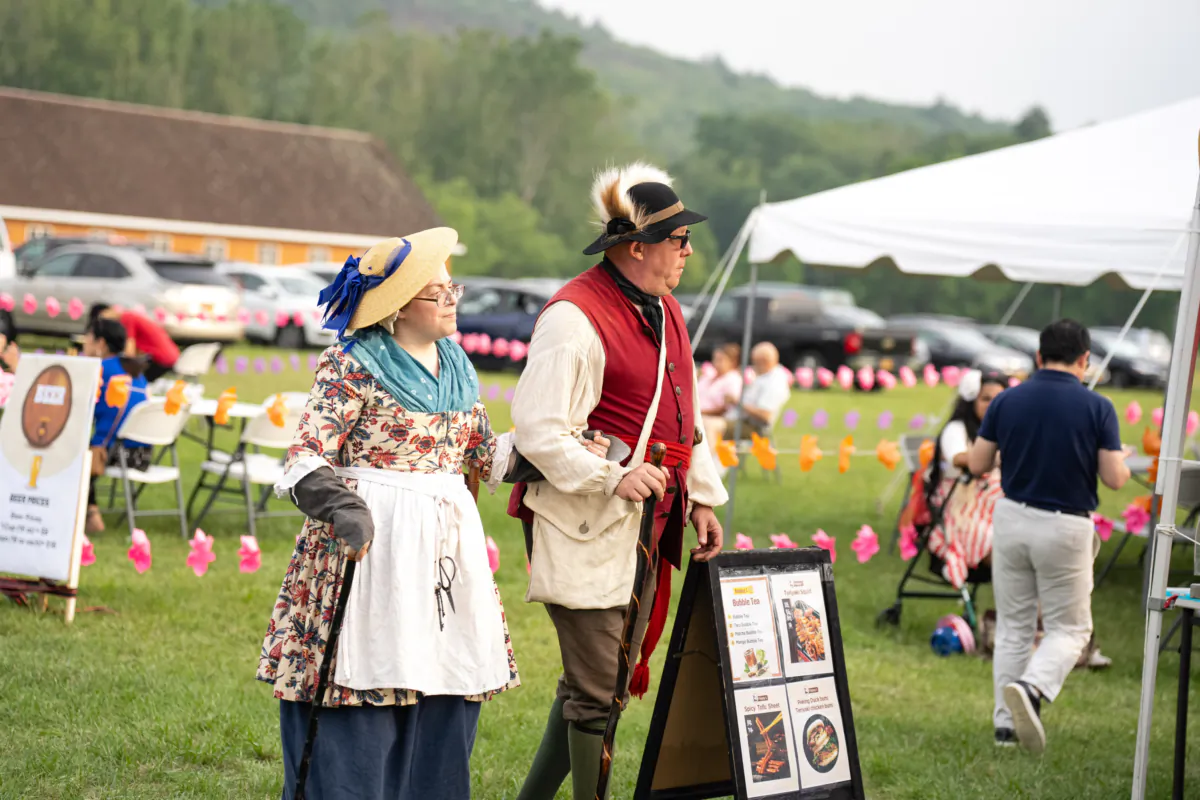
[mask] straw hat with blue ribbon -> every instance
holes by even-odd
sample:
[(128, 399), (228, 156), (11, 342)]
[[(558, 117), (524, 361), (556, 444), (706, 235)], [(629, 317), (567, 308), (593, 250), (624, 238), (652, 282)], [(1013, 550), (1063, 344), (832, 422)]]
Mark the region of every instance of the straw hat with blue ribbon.
[(323, 328), (335, 331), (340, 339), (346, 338), (347, 332), (368, 328), (387, 319), (411, 301), (436, 275), (449, 258), (458, 240), (458, 233), (453, 229), (441, 226), (404, 237), (387, 239), (373, 246), (359, 258), (350, 256), (333, 282), (321, 292), (318, 302), (326, 308)]

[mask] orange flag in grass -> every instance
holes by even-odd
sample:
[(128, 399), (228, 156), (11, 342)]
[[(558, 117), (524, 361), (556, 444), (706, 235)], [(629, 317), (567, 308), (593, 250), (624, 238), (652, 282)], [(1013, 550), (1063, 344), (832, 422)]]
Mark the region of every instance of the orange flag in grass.
[(842, 441), (839, 447), (838, 466), (839, 473), (846, 473), (850, 466), (850, 460), (855, 451), (853, 436), (847, 436)]
[(901, 458), (898, 444), (884, 439), (879, 442), (876, 449), (876, 456), (880, 463), (884, 465), (889, 471), (894, 471)]
[(739, 460), (734, 442), (730, 440), (721, 439), (717, 444), (716, 450), (719, 462), (723, 467), (730, 468), (737, 466), (739, 464)]
[(771, 444), (769, 439), (763, 437), (751, 431), (752, 441), (751, 454), (753, 454), (764, 471), (775, 471), (777, 463), (777, 451)]
[(230, 410), (237, 401), (237, 392), (235, 387), (230, 387), (220, 394), (218, 399), (216, 411), (214, 415), (214, 420), (215, 424), (224, 426), (228, 424)]
[(131, 385), (131, 379), (129, 375), (115, 375), (109, 380), (105, 393), (105, 402), (110, 406), (116, 408), (122, 408), (128, 403)]
[(267, 415), (272, 424), (280, 428), (284, 427), (287, 413), (287, 407), (282, 394), (276, 394), (274, 400), (267, 410)]
[(1146, 455), (1157, 456), (1160, 454), (1161, 444), (1161, 437), (1157, 430), (1151, 427), (1146, 427), (1142, 439), (1142, 448)]
[(824, 456), (818, 445), (817, 437), (806, 434), (801, 437), (799, 459), (800, 467), (802, 472), (807, 472), (811, 470), (816, 461), (820, 460)]
[(178, 414), (182, 407), (185, 399), (184, 394), (186, 383), (181, 380), (177, 380), (172, 387), (166, 394), (166, 399), (164, 407), (164, 412), (168, 415), (174, 415)]
[(935, 442), (931, 439), (926, 439), (921, 444), (918, 451), (920, 465), (922, 470), (927, 469), (932, 461), (935, 451)]

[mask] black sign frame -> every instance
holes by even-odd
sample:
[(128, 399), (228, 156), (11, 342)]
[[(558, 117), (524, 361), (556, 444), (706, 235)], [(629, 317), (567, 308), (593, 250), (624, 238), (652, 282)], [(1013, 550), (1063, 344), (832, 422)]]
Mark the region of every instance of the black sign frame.
[[(826, 616), (830, 662), (842, 724), (842, 747), (849, 762), (849, 782), (766, 795), (773, 800), (866, 800), (842, 645), (842, 635), (829, 552), (813, 547), (794, 549), (737, 551), (722, 553), (708, 563), (691, 562), (688, 567), (665, 662), (633, 800), (699, 800), (731, 796), (741, 800), (748, 800), (747, 772), (741, 758), (740, 723), (733, 693), (745, 687), (735, 686), (731, 678), (732, 660), (725, 631), (714, 622), (726, 618), (720, 586), (721, 578), (759, 575), (768, 576), (808, 570), (819, 571)], [(680, 776), (689, 770), (677, 748), (664, 748), (676, 692), (682, 683), (701, 693), (699, 705), (720, 716), (728, 762), (723, 777), (714, 778), (713, 764), (705, 762), (706, 779), (693, 782), (675, 780), (674, 786), (654, 788), (656, 774), (668, 761), (668, 771)], [(754, 688), (782, 687), (809, 679), (783, 676), (754, 683)], [(713, 668), (719, 673), (720, 708), (708, 694), (714, 687)], [(774, 635), (782, 653), (777, 626)], [(801, 744), (793, 741), (798, 758)]]

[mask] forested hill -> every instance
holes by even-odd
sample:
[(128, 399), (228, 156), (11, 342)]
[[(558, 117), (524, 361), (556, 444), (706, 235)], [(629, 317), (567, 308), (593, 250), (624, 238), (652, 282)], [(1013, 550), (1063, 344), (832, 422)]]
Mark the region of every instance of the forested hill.
[[(533, 0), (280, 0), (307, 21), (320, 26), (343, 29), (386, 22), (401, 31), (452, 34), (464, 30), (488, 30), (510, 37), (535, 36), (545, 30), (582, 41), (581, 63), (595, 71), (602, 87), (614, 96), (636, 102), (639, 113), (628, 116), (634, 134), (648, 149), (671, 160), (685, 153), (696, 121), (703, 115), (783, 112), (812, 120), (881, 121), (913, 128), (929, 135), (949, 133), (994, 134), (1007, 127), (942, 103), (922, 107), (885, 103), (863, 98), (843, 100), (824, 97), (802, 88), (783, 88), (768, 77), (734, 72), (718, 59), (694, 61), (673, 58), (649, 49), (622, 43), (600, 25), (588, 26), (560, 12), (542, 8)], [(214, 5), (226, 0), (200, 0)]]

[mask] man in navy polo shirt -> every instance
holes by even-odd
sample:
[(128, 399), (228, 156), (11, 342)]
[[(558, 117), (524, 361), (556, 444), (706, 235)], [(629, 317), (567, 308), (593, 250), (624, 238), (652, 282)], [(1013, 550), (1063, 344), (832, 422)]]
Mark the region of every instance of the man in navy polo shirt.
[[(1115, 410), (1110, 400), (1087, 389), (1081, 382), (1090, 359), (1090, 334), (1081, 324), (1064, 318), (1041, 331), (1037, 371), (1026, 383), (997, 395), (987, 411), (968, 459), (971, 473), (978, 475), (992, 470), (1000, 453), (1003, 460), (1001, 481), (1005, 496), (995, 507), (992, 567), (997, 624), (993, 669), (995, 702), (994, 721), (997, 745), (1018, 742), (1035, 753), (1044, 751), (1046, 738), (1040, 718), (1041, 699), (1053, 702), (1092, 634), (1090, 597), (1093, 586), (1093, 561), (1100, 544), (1090, 514), (1098, 506), (1097, 477), (1110, 489), (1120, 489), (1130, 476)], [(1031, 653), (1035, 639), (1039, 602), (1046, 634), (1036, 652)]]

